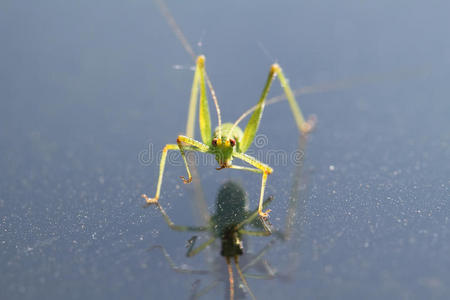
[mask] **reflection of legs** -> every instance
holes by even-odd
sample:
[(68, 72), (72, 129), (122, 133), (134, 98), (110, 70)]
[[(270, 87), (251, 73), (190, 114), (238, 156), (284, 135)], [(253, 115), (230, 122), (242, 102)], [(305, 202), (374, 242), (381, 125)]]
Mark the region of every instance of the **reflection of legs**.
[[(285, 240), (289, 240), (293, 229), (298, 227), (301, 232), (303, 226), (295, 226), (296, 222), (300, 222), (297, 224), (304, 224), (305, 210), (306, 201), (303, 196), (307, 196), (300, 191), (306, 189), (307, 185), (307, 177), (303, 173), (303, 168), (305, 156), (306, 154), (307, 136), (301, 135), (299, 139), (298, 153), (303, 153), (300, 160), (297, 164), (293, 178), (293, 184), (290, 192), (289, 203), (286, 216), (286, 222), (285, 229), (283, 233), (283, 237)], [(301, 205), (300, 210), (297, 209), (300, 203)]]
[[(242, 271), (244, 272), (248, 269), (254, 266), (261, 261), (268, 250), (275, 244), (276, 240), (274, 239), (273, 239), (250, 260), (246, 265), (242, 267)], [(263, 263), (264, 267), (266, 271), (266, 274), (253, 274), (245, 273), (246, 276), (251, 278), (264, 279), (270, 279), (274, 278), (275, 274), (275, 272), (267, 263)]]
[(219, 280), (215, 280), (213, 281), (205, 287), (201, 289), (201, 290), (197, 292), (192, 295), (191, 295), (190, 299), (194, 300), (195, 299), (199, 299), (203, 296), (205, 295), (214, 288), (215, 288), (220, 281)]
[(267, 236), (271, 235), (271, 231), (264, 230), (258, 231), (241, 230), (239, 232), (242, 234), (253, 236)]
[(191, 257), (197, 254), (203, 250), (208, 246), (214, 242), (216, 238), (214, 237), (211, 238), (194, 249), (195, 241), (196, 243), (197, 237), (195, 236), (189, 240), (190, 244), (188, 251), (186, 255), (189, 257)]
[[(266, 279), (272, 279), (276, 277), (280, 277), (289, 276), (296, 268), (298, 264), (298, 257), (294, 257), (294, 261), (290, 261), (290, 270), (281, 274), (272, 269), (264, 258), (265, 253), (278, 241), (285, 241), (290, 239), (293, 228), (295, 225), (298, 218), (302, 218), (304, 213), (304, 207), (303, 207), (299, 217), (297, 210), (300, 200), (299, 193), (301, 189), (300, 187), (300, 183), (305, 180), (302, 167), (304, 158), (304, 155), (300, 163), (296, 168), (296, 171), (294, 177), (294, 182), (291, 193), (286, 219), (286, 227), (284, 231), (274, 231), (273, 233), (277, 238), (272, 240), (251, 259), (242, 269), (247, 278)], [(250, 274), (245, 271), (262, 262), (266, 274)], [(298, 148), (300, 152), (305, 153), (307, 140), (305, 135), (300, 135), (299, 148)], [(242, 233), (246, 233), (245, 231), (241, 231)]]
[[(209, 228), (205, 226), (201, 227), (191, 226), (182, 226), (174, 224), (161, 205), (157, 202), (155, 204), (160, 211), (169, 227), (174, 230), (179, 231), (207, 231)], [(145, 195), (141, 195), (146, 201), (148, 204), (151, 200)]]
[(234, 260), (236, 267), (237, 270), (242, 281), (248, 292), (253, 300), (257, 300), (256, 299), (247, 282), (243, 274), (239, 265), (239, 261), (238, 256), (234, 256)]
[(232, 271), (232, 267), (230, 261), (230, 257), (226, 257), (227, 268), (229, 277), (229, 285), (230, 291), (229, 289), (230, 295), (230, 299), (233, 300), (234, 298), (234, 280)]
[(149, 251), (150, 251), (156, 248), (160, 249), (164, 255), (166, 260), (169, 264), (171, 268), (172, 269), (177, 272), (181, 273), (198, 274), (208, 274), (211, 272), (207, 270), (195, 270), (184, 267), (177, 266), (168, 253), (164, 247), (162, 246), (157, 245), (150, 248)]
[[(258, 215), (258, 213), (259, 209), (256, 209), (248, 215), (249, 216), (235, 227), (236, 230), (239, 230), (240, 233), (249, 235), (260, 236), (266, 236), (271, 234), (271, 231), (270, 224), (267, 224), (266, 220), (262, 219), (260, 219), (264, 228), (264, 231), (249, 231), (241, 228), (247, 224), (248, 224), (254, 221), (254, 220)], [(264, 209), (273, 199), (273, 197), (268, 197), (264, 202), (262, 208)]]

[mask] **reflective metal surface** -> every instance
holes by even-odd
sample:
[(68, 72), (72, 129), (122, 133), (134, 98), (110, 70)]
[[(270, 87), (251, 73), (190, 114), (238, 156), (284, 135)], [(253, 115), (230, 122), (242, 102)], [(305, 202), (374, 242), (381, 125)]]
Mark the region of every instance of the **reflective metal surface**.
[[(300, 201), (291, 240), (274, 244), (264, 257), (283, 276), (272, 280), (247, 279), (257, 299), (291, 298), (314, 299), (447, 299), (450, 294), (449, 224), (450, 128), (449, 76), (450, 54), (448, 3), (376, 1), (325, 2), (307, 1), (166, 2), (197, 53), (205, 53), (208, 73), (216, 90), (225, 121), (232, 121), (257, 102), (271, 63), (276, 61), (282, 66), (294, 88), (346, 81), (345, 88), (299, 96), (297, 100), (305, 113), (318, 115), (318, 127), (308, 138), (298, 196)], [(152, 1), (47, 1), (31, 2), (5, 1), (0, 4), (0, 213), (0, 299), (188, 299), (198, 278), (206, 286), (211, 277), (175, 273), (160, 253), (146, 251), (153, 245), (164, 245), (176, 263), (202, 270), (221, 255), (214, 249), (186, 259), (186, 242), (193, 234), (172, 232), (154, 207), (143, 209), (142, 193), (152, 194), (156, 187), (159, 151), (184, 131), (192, 76), (190, 57), (186, 54)], [(275, 228), (284, 228), (298, 162), (298, 134), (286, 101), (266, 107), (259, 131), (259, 142), (251, 147), (254, 154), (274, 168), (265, 194), (273, 196), (271, 222)], [(167, 168), (160, 201), (178, 224), (202, 225), (193, 186), (184, 185), (178, 177), (186, 174), (179, 156)], [(198, 172), (209, 211), (213, 211), (217, 188), (228, 179), (238, 180), (248, 193), (252, 209), (258, 204), (260, 176), (234, 170), (216, 171), (213, 159), (199, 162)], [(247, 251), (254, 254), (268, 243), (269, 238), (252, 238)], [(225, 298), (225, 285), (220, 283), (204, 299)], [(283, 93), (276, 82), (270, 94), (274, 96)]]

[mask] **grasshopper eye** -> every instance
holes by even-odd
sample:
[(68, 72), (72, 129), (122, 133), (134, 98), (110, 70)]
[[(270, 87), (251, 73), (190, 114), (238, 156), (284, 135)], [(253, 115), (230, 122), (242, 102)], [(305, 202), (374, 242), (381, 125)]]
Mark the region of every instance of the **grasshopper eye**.
[(234, 139), (230, 139), (230, 144), (233, 148), (236, 144), (236, 141)]
[(217, 138), (214, 138), (212, 141), (212, 145), (215, 146), (217, 146)]

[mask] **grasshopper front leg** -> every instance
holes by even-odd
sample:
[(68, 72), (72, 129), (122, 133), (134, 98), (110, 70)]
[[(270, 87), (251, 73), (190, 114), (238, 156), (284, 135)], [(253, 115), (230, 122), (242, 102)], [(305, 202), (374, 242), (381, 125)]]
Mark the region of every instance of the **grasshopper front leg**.
[(163, 176), (165, 168), (165, 164), (167, 156), (167, 152), (170, 150), (175, 150), (179, 149), (178, 145), (176, 144), (168, 144), (163, 148), (160, 163), (160, 168), (159, 175), (156, 192), (155, 196), (153, 198), (149, 198), (147, 195), (143, 194), (142, 197), (145, 198), (146, 202), (145, 208), (146, 207), (152, 204), (157, 204), (159, 199)]
[(193, 151), (204, 152), (209, 147), (199, 142), (197, 142), (200, 147), (196, 147), (197, 145), (196, 143), (194, 147), (189, 145), (187, 146), (183, 146), (182, 142), (185, 142), (185, 139), (193, 140), (180, 135), (177, 139), (177, 144), (167, 144), (163, 149), (161, 158), (160, 163), (160, 167), (159, 176), (158, 180), (156, 193), (154, 197), (150, 198), (143, 194), (142, 197), (146, 199), (146, 206), (157, 203), (160, 196), (160, 193), (165, 166), (166, 161), (167, 157), (167, 152), (170, 150), (179, 150), (181, 154), (187, 171), (188, 179), (181, 177), (185, 183), (189, 183), (192, 179), (189, 169), (184, 150), (189, 150)]
[[(262, 173), (262, 179), (258, 209), (258, 213), (261, 218), (265, 219), (268, 217), (268, 213), (271, 211), (270, 209), (264, 212), (262, 211), (263, 207), (264, 197), (264, 193), (268, 175), (272, 173), (273, 169), (269, 166), (261, 162), (255, 158), (244, 153), (234, 152), (233, 156), (242, 160), (255, 167), (256, 168), (254, 172)], [(244, 168), (236, 166), (231, 166), (231, 168), (240, 169)]]

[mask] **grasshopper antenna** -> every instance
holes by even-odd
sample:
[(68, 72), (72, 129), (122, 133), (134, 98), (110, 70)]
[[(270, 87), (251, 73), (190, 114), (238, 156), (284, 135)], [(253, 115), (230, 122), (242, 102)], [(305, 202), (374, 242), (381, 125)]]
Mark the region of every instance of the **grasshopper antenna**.
[(195, 62), (196, 56), (196, 55), (180, 28), (173, 17), (165, 3), (161, 0), (155, 0), (161, 12), (165, 18), (167, 22), (178, 39), (181, 43), (183, 47)]
[(206, 34), (206, 30), (204, 28), (204, 31), (203, 29), (200, 37), (197, 43), (197, 45), (198, 49), (202, 49), (203, 45), (203, 40)]
[[(170, 27), (175, 34), (177, 38), (181, 43), (186, 52), (190, 55), (194, 62), (197, 56), (183, 33), (181, 29), (176, 22), (163, 0), (155, 0), (155, 1)], [(205, 78), (212, 97), (215, 105), (218, 121), (219, 134), (219, 138), (223, 137), (222, 136), (221, 131), (221, 116), (220, 109), (216, 95), (211, 82), (208, 75), (205, 70)]]
[(257, 42), (258, 46), (262, 52), (266, 57), (267, 59), (268, 57), (269, 63), (277, 62), (277, 59), (274, 59), (270, 52), (268, 50), (263, 44), (263, 43), (259, 41)]

